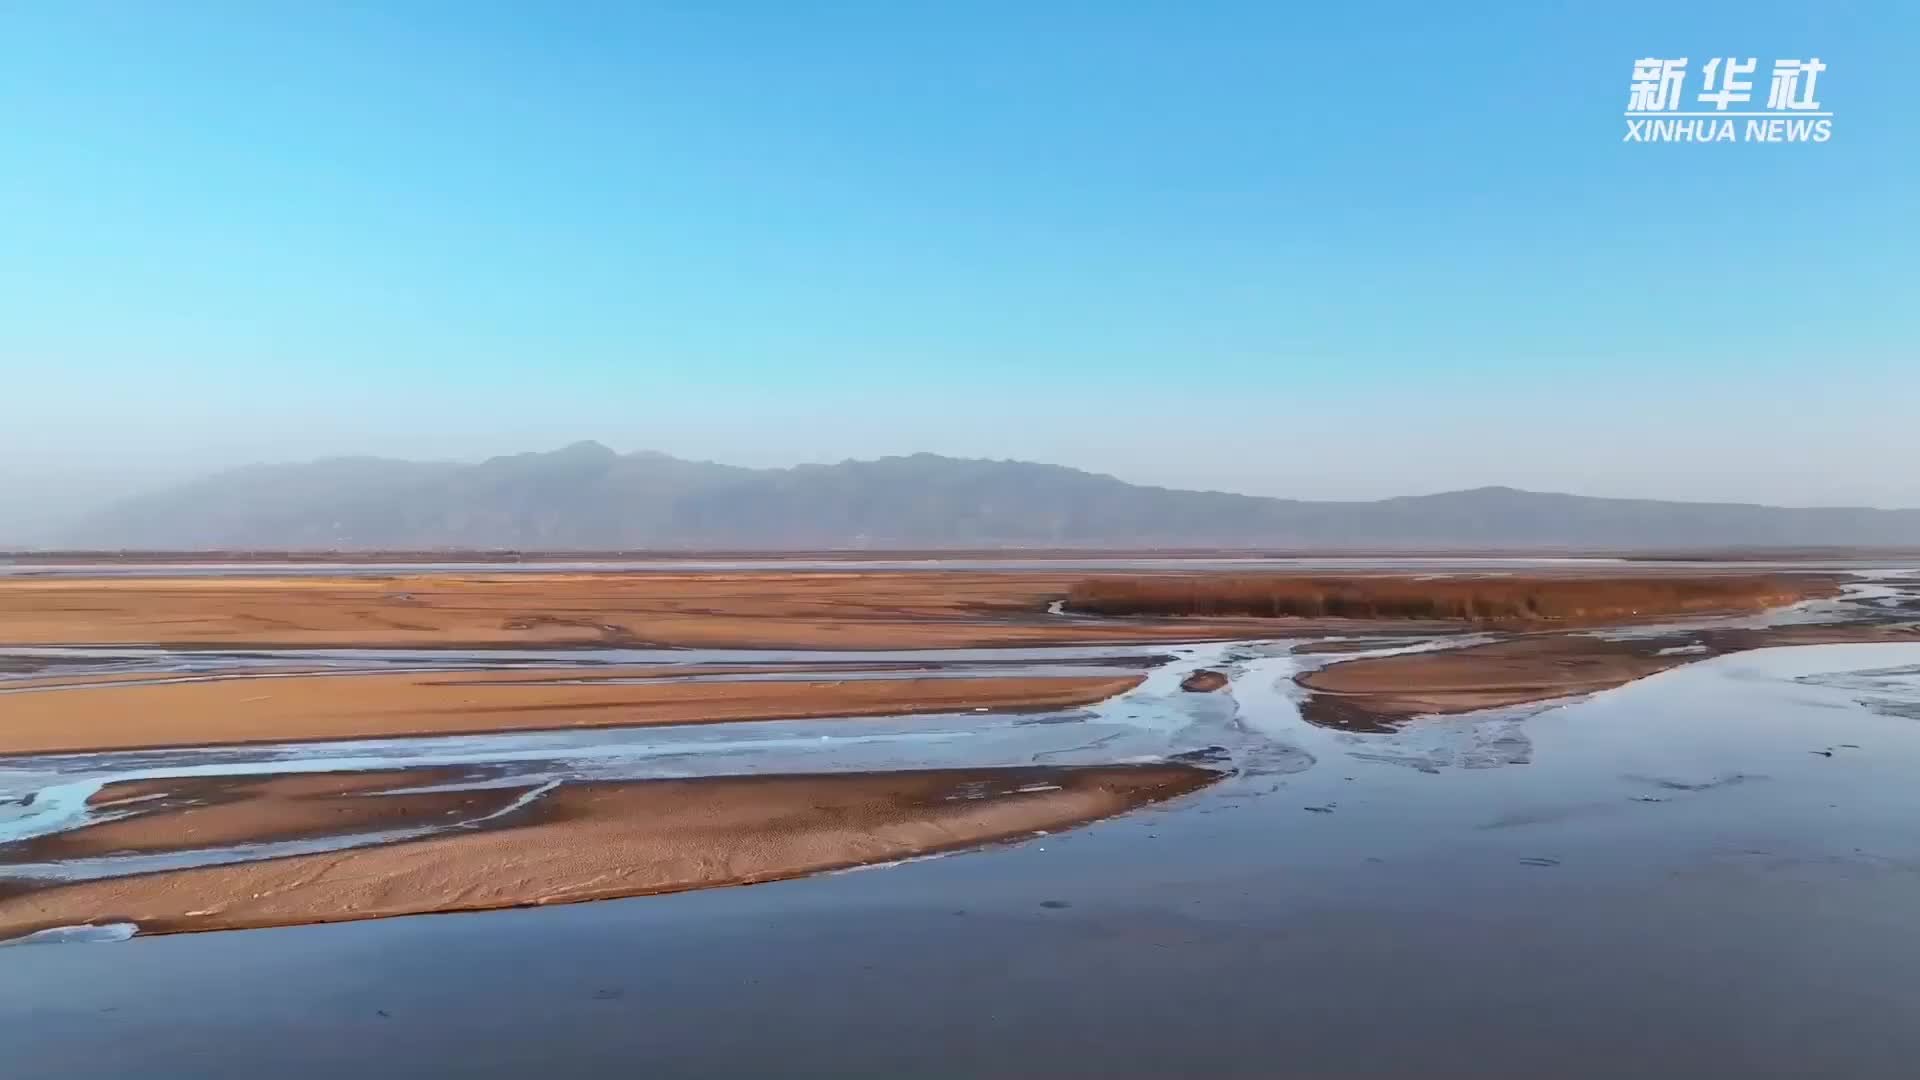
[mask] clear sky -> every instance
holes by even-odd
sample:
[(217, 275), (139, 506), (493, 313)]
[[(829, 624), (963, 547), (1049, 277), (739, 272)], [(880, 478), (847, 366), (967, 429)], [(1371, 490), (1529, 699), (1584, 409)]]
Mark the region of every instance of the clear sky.
[[(1920, 506), (1920, 4), (1840, 4), (955, 2), (353, 3), (0, 1), (0, 478), (75, 488), (232, 463), (349, 453), (466, 459), (589, 439), (756, 466), (917, 451), (1050, 460), (1152, 482), (1305, 497), (1373, 497), (1499, 483), (1580, 493)], [(1823, 145), (1634, 145), (1621, 142), (1633, 59), (1758, 55), (1760, 96), (1773, 58), (1818, 56), (1835, 136)]]

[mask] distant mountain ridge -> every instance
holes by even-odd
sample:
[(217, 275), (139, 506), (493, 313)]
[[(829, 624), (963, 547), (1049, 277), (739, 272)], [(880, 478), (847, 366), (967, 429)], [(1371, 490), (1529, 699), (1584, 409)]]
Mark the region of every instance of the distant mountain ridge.
[(63, 546), (153, 550), (274, 549), (378, 550), (512, 548), (528, 550), (1084, 547), (1608, 549), (1788, 546), (1920, 546), (1920, 509), (1808, 508), (1585, 497), (1496, 487), (1360, 502), (1306, 501), (1134, 485), (1106, 475), (1040, 463), (951, 458), (926, 454), (765, 470), (691, 461), (656, 452), (619, 454), (598, 443), (581, 442), (553, 451), (496, 457), (473, 465), (356, 457), (238, 468), (121, 501), (76, 522), (57, 539)]

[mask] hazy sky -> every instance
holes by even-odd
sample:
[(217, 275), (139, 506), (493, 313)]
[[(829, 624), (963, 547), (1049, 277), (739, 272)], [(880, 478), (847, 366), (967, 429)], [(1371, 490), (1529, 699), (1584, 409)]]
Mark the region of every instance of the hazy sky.
[[(1920, 74), (1920, 4), (1339, 4), (1115, 2), (261, 3), (13, 0), (0, 20), (0, 482), (80, 488), (233, 463), (347, 453), (463, 459), (596, 438), (618, 447), (761, 465), (927, 451), (1056, 461), (1152, 482), (1307, 497), (1373, 497), (1493, 483), (1600, 494), (1920, 506)], [(1819, 56), (1835, 137), (1825, 145), (1629, 145), (1620, 140), (1634, 58), (1758, 56), (1760, 101), (1773, 58)]]

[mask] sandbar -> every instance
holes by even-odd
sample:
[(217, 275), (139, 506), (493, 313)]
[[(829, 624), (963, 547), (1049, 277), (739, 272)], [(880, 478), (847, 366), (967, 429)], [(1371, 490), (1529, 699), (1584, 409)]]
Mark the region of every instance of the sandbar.
[(384, 674), (117, 684), (0, 695), (0, 753), (23, 754), (595, 727), (1063, 708), (1098, 702), (1138, 685), (1140, 676), (824, 679), (757, 682), (609, 682), (621, 669), (600, 669), (587, 681), (574, 669), (515, 670), (467, 673)]
[(1313, 692), (1303, 706), (1303, 716), (1313, 723), (1353, 730), (1376, 730), (1421, 715), (1446, 715), (1594, 693), (1708, 657), (1765, 647), (1849, 642), (1920, 641), (1920, 634), (1911, 623), (1866, 623), (1711, 629), (1617, 640), (1581, 633), (1533, 634), (1467, 647), (1343, 661), (1296, 677), (1297, 684)]
[(1066, 768), (1045, 767), (713, 778), (562, 785), (487, 827), (371, 847), (67, 883), (46, 883), (17, 878), (0, 884), (0, 937), (14, 937), (57, 926), (133, 922), (145, 933), (201, 931), (574, 902), (757, 882), (936, 853), (1067, 827), (1196, 790), (1221, 775), (1181, 764)]

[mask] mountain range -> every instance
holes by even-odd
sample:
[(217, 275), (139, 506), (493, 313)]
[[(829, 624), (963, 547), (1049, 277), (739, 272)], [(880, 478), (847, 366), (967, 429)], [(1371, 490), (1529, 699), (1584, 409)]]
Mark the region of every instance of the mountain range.
[(497, 457), (478, 463), (423, 462), (357, 457), (238, 468), (116, 502), (70, 523), (54, 538), (58, 546), (95, 549), (346, 550), (481, 549), (561, 550), (1077, 547), (1319, 549), (1660, 549), (1781, 546), (1920, 546), (1920, 510), (1809, 508), (1584, 497), (1496, 487), (1368, 501), (1307, 501), (1135, 485), (1101, 474), (1037, 463), (953, 458), (924, 454), (766, 470), (684, 460), (656, 452), (621, 454), (587, 441), (553, 451)]

